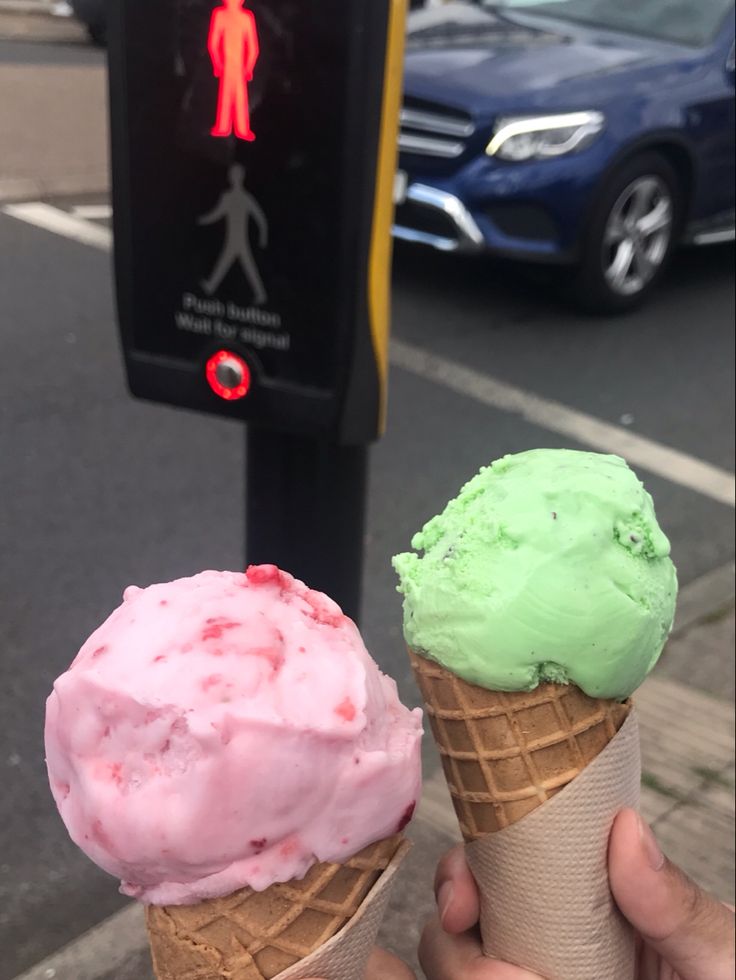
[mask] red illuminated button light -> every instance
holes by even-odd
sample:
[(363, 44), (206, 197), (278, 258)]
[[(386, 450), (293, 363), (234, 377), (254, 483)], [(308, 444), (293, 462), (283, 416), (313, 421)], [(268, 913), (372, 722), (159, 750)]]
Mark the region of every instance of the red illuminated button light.
[(242, 358), (230, 351), (220, 350), (207, 361), (206, 368), (206, 375), (207, 381), (214, 393), (225, 400), (232, 401), (241, 399), (247, 395), (251, 385), (251, 373), (247, 364)]

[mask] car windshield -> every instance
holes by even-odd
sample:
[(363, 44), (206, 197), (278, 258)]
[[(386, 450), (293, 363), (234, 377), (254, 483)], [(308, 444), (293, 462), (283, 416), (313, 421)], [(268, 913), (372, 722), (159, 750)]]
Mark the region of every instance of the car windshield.
[(692, 45), (703, 45), (712, 41), (725, 18), (733, 8), (733, 0), (543, 0), (497, 0), (483, 4), (499, 11), (518, 10), (633, 34)]

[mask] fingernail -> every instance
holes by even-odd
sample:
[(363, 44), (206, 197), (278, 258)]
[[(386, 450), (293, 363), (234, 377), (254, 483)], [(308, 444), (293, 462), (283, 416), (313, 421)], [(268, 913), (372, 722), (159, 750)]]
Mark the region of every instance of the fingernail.
[(650, 867), (655, 871), (659, 871), (664, 867), (665, 861), (665, 857), (651, 829), (645, 821), (639, 815), (638, 819), (640, 838), (644, 850)]
[(445, 881), (440, 887), (437, 896), (437, 902), (441, 924), (444, 926), (445, 918), (453, 899), (453, 885), (451, 881)]

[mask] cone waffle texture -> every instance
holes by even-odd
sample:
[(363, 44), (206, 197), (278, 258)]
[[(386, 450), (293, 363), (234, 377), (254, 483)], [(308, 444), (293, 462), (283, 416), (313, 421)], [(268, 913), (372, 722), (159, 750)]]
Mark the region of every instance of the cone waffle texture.
[(469, 684), (435, 663), (409, 650), (413, 670), (422, 693), (464, 840), (472, 841), (507, 828), (519, 821), (562, 790), (606, 747), (622, 726), (631, 709), (631, 704), (590, 698), (573, 685), (542, 684), (532, 692), (495, 692)]
[[(340, 945), (348, 947), (351, 961), (363, 954), (366, 960), (376, 935), (387, 896), (388, 880), (406, 851), (400, 835), (369, 846), (344, 864), (321, 863), (313, 866), (303, 880), (274, 885), (261, 893), (245, 888), (229, 896), (189, 906), (147, 907), (147, 922), (155, 972), (159, 980), (267, 980), (282, 975), (291, 978), (316, 974), (294, 972), (294, 967), (312, 954), (329, 943), (333, 959), (320, 965), (323, 970), (336, 958), (341, 962)], [(358, 965), (353, 973), (336, 971), (320, 974), (331, 980), (361, 976), (362, 966)], [(354, 919), (355, 929), (345, 928)]]

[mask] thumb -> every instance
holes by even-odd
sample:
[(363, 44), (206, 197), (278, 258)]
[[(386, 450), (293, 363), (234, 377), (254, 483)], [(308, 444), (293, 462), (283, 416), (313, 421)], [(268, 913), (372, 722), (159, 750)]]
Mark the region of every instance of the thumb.
[(735, 963), (734, 944), (734, 913), (702, 890), (664, 856), (650, 829), (634, 810), (624, 810), (615, 820), (609, 844), (609, 872), (612, 891), (620, 910), (645, 940), (683, 980), (733, 980)]

